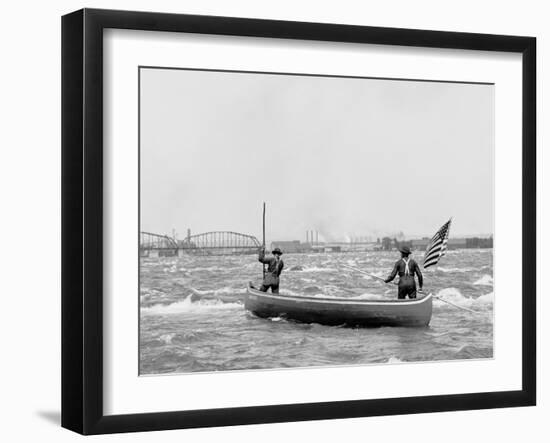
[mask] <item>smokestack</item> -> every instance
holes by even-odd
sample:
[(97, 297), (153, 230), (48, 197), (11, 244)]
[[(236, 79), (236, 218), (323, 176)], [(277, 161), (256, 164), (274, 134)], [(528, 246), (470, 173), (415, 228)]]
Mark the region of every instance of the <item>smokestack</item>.
[(316, 244), (317, 246), (319, 242), (318, 239), (318, 231), (316, 231)]

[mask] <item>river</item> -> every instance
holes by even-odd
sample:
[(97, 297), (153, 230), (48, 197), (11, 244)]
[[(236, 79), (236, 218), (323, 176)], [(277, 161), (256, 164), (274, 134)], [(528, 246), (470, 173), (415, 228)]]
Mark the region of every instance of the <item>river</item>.
[[(280, 318), (260, 319), (245, 310), (241, 301), (248, 281), (260, 284), (262, 266), (253, 255), (229, 256), (197, 256), (141, 258), (140, 268), (140, 374), (155, 374), (339, 365), (383, 364), (401, 362), (493, 358), (493, 249), (467, 249), (448, 252), (438, 265), (425, 271), (424, 289), (453, 303), (477, 311), (472, 313), (435, 300), (432, 320), (428, 328), (381, 327), (377, 328), (355, 328), (298, 323)], [(281, 294), (348, 297), (363, 299), (396, 298), (396, 287), (345, 269), (342, 264), (352, 265), (381, 276), (387, 276), (398, 257), (398, 252), (371, 252), (284, 254), (285, 267), (281, 279)]]

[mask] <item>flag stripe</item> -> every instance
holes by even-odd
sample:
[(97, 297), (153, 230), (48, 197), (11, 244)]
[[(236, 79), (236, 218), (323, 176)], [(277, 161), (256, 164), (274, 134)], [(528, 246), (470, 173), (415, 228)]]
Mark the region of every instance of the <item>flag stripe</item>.
[(443, 255), (439, 252), (435, 254), (431, 254), (430, 256), (425, 259), (425, 263), (426, 262), (436, 259), (437, 260)]
[(447, 249), (447, 243), (449, 235), (450, 230), (451, 220), (450, 220), (442, 226), (436, 233), (432, 238), (427, 247), (424, 259), (423, 267), (426, 268), (434, 265), (439, 262), (440, 258), (444, 256)]

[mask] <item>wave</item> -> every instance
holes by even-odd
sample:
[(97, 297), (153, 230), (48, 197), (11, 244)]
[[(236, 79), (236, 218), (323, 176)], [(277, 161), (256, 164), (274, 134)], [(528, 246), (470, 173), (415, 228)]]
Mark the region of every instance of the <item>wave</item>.
[(484, 274), (484, 275), (472, 284), (477, 285), (493, 286), (493, 277), (487, 274)]
[(305, 266), (302, 270), (297, 270), (293, 272), (313, 272), (311, 273), (320, 272), (334, 272), (339, 271), (335, 268), (325, 267), (313, 266), (309, 267)]
[(385, 279), (388, 276), (389, 272), (380, 271), (378, 272), (371, 272), (372, 276), (364, 275), (362, 275), (362, 277), (368, 280), (376, 279), (381, 278)]
[(145, 297), (158, 296), (162, 296), (166, 295), (164, 291), (159, 289), (153, 288), (142, 287), (140, 291), (141, 292), (141, 296)]
[(494, 302), (494, 292), (490, 292), (481, 296), (476, 299), (476, 302), (480, 304), (493, 304)]
[[(293, 290), (288, 288), (285, 288), (281, 290), (281, 295), (286, 295), (293, 296), (297, 297), (304, 296), (304, 293), (302, 289), (300, 292), (297, 292)], [(308, 296), (322, 296), (322, 294), (308, 294)]]
[(393, 357), (393, 356), (388, 359), (387, 363), (392, 364), (398, 363), (402, 363), (404, 361), (400, 359), (397, 357)]
[(480, 268), (470, 267), (465, 267), (461, 268), (457, 267), (443, 267), (439, 266), (435, 269), (438, 271), (446, 273), (462, 273), (478, 271), (479, 269)]
[(172, 344), (172, 340), (176, 335), (176, 333), (168, 333), (170, 334), (165, 334), (160, 336), (159, 339), (161, 341), (165, 344)]
[(391, 270), (391, 267), (378, 268), (374, 266), (363, 267), (355, 266), (359, 270), (365, 269), (372, 275), (367, 275), (359, 272), (352, 269), (347, 268), (343, 268), (341, 271), (347, 275), (351, 275), (352, 276), (361, 278), (365, 280), (371, 280), (381, 278), (386, 278)]
[(180, 270), (184, 270), (190, 272), (200, 271), (201, 272), (222, 272), (238, 270), (242, 269), (242, 268), (247, 266), (248, 265), (229, 267), (224, 265), (220, 265), (218, 266), (200, 266), (194, 267), (180, 268)]
[[(476, 298), (464, 296), (458, 289), (454, 288), (446, 288), (439, 291), (436, 295), (444, 300), (448, 301), (462, 307), (485, 307), (492, 306), (494, 301), (494, 294), (493, 292), (480, 296)], [(434, 299), (434, 303), (436, 306), (440, 306), (447, 305), (442, 301), (437, 299)]]
[(493, 358), (493, 347), (483, 347), (468, 345), (464, 345), (455, 353), (454, 358), (464, 359), (481, 358)]
[(229, 295), (242, 294), (246, 293), (246, 288), (237, 288), (239, 289), (228, 287), (218, 288), (220, 289), (210, 290), (200, 290), (195, 288), (191, 288), (192, 293), (201, 296), (208, 295), (212, 296)]
[(242, 309), (243, 305), (240, 303), (226, 303), (216, 300), (202, 300), (195, 302), (192, 301), (191, 296), (188, 296), (182, 301), (169, 304), (157, 304), (147, 307), (141, 308), (141, 313), (144, 315), (158, 315), (208, 312), (214, 310), (231, 310)]

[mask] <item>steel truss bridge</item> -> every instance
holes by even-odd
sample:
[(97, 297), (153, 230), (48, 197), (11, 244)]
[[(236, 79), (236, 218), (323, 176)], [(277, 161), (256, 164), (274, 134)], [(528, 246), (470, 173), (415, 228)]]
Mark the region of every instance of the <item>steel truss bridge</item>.
[(160, 256), (172, 255), (177, 255), (178, 245), (176, 240), (166, 235), (162, 235), (148, 232), (140, 232), (140, 242), (139, 244), (140, 256), (147, 256), (151, 255), (151, 251), (155, 251), (156, 254)]
[(169, 236), (145, 232), (140, 232), (140, 256), (150, 256), (152, 251), (160, 256), (183, 254), (214, 255), (252, 254), (257, 252), (261, 244), (257, 238), (250, 235), (229, 231), (215, 231), (192, 235), (188, 235), (184, 240), (177, 240)]

